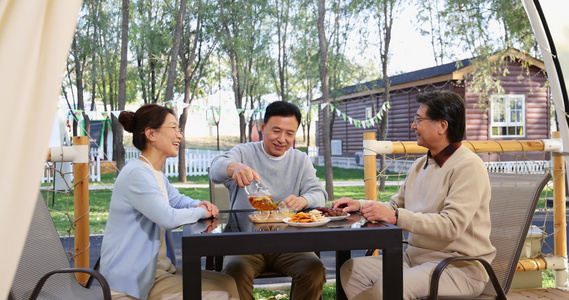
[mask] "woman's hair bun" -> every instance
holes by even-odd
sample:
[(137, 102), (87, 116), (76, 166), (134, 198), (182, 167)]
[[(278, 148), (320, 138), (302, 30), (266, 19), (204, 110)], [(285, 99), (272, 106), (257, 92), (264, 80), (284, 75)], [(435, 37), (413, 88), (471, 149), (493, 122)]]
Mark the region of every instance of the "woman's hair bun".
[(135, 113), (131, 111), (124, 111), (120, 113), (118, 120), (126, 131), (132, 133), (135, 127)]

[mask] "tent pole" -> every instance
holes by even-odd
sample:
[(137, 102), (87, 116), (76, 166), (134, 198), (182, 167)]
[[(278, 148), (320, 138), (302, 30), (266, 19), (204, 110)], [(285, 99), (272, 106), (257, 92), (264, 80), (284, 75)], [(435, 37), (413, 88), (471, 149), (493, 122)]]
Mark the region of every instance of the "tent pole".
[[(365, 200), (377, 200), (377, 153), (367, 153), (364, 148), (364, 173), (365, 195)], [(371, 140), (375, 141), (376, 137), (375, 132), (363, 132), (363, 140)]]
[[(554, 209), (554, 255), (567, 259), (566, 210), (565, 163), (565, 160), (563, 154), (559, 152), (553, 152), (553, 169)], [(556, 287), (567, 287), (567, 269), (555, 270), (555, 281)], [(553, 132), (553, 138), (561, 139), (560, 132)]]
[[(89, 163), (73, 163), (74, 181), (74, 239), (74, 252), (75, 256), (74, 267), (79, 268), (89, 268), (89, 187)], [(89, 145), (89, 140), (87, 136), (78, 136), (73, 138), (73, 145)], [(85, 285), (89, 277), (87, 273), (76, 273), (76, 277), (79, 283)]]

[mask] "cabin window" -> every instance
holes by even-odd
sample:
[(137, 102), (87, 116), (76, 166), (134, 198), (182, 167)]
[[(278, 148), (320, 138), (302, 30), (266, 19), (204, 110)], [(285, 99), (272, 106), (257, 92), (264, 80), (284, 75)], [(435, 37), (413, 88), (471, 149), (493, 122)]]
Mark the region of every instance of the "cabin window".
[(365, 118), (367, 119), (371, 119), (372, 117), (372, 108), (370, 107), (366, 107), (365, 114), (366, 114)]
[(342, 155), (342, 140), (331, 140), (331, 155)]
[(521, 137), (525, 136), (525, 95), (493, 95), (491, 98), (491, 137)]

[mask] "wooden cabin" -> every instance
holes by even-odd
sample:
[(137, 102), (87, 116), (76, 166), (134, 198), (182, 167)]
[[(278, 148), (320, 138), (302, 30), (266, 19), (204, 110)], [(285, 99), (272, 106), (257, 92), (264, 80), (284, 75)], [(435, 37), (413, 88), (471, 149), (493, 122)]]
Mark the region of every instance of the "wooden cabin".
[[(418, 93), (440, 89), (451, 90), (459, 94), (465, 100), (467, 111), (465, 140), (495, 140), (546, 139), (551, 137), (551, 103), (544, 62), (514, 49), (509, 49), (506, 61), (507, 73), (504, 69), (494, 73), (494, 80), (499, 80), (505, 93), (491, 96), (486, 107), (482, 108), (478, 102), (480, 97), (468, 89), (472, 80), (469, 76), (477, 67), (468, 59), (390, 77), (391, 85), (389, 106), (384, 105), (384, 80), (379, 80), (342, 88), (335, 99), (325, 109), (331, 109), (332, 127), (332, 156), (356, 158), (357, 154), (362, 151), (362, 140), (363, 132), (370, 131), (378, 132), (379, 118), (382, 109), (388, 114), (387, 141), (416, 141), (415, 134), (411, 127), (415, 113), (419, 106), (415, 99)], [(323, 150), (321, 125), (317, 123), (317, 146)], [(532, 159), (543, 160), (550, 159), (542, 154), (528, 154)], [(375, 120), (362, 126), (360, 122), (374, 118)], [(482, 157), (488, 162), (500, 158)], [(318, 109), (320, 121), (323, 109)], [(318, 98), (312, 104), (320, 104)]]

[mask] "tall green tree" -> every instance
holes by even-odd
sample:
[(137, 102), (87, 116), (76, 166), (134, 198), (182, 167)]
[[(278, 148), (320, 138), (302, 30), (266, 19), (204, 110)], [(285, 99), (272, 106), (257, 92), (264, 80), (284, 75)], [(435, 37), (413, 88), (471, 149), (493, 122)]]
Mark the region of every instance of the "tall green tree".
[[(328, 105), (330, 101), (329, 92), (328, 56), (328, 43), (326, 37), (325, 25), (326, 9), (325, 0), (318, 0), (318, 15), (317, 22), (319, 46), (319, 69), (322, 95), (321, 100), (322, 105)], [(324, 151), (325, 173), (326, 189), (329, 199), (334, 199), (333, 180), (333, 174), (331, 158), (331, 154), (330, 125), (330, 109), (323, 109), (322, 134)]]
[[(174, 85), (176, 76), (176, 72), (178, 59), (178, 55), (180, 51), (180, 47), (182, 30), (187, 1), (181, 0), (179, 8), (177, 15), (175, 19), (176, 24), (174, 32), (173, 44), (172, 46), (170, 60), (168, 65), (167, 80), (165, 95), (164, 101), (169, 101), (173, 100), (174, 96)], [(183, 127), (182, 132), (183, 134)]]
[[(130, 0), (122, 0), (121, 40), (119, 82), (118, 105), (118, 110), (124, 110), (126, 101), (126, 86), (127, 74), (128, 56), (129, 24)], [(112, 116), (113, 120), (113, 133), (114, 143), (113, 158), (116, 162), (118, 170), (122, 170), (125, 164), (125, 150), (123, 144), (123, 129), (116, 117)]]
[[(318, 68), (319, 64), (318, 47), (318, 35), (316, 17), (310, 10), (301, 9), (293, 16), (294, 20), (293, 22), (296, 26), (292, 34), (295, 42), (291, 44), (291, 48), (290, 52), (293, 66), (289, 77), (291, 80), (291, 91), (293, 98), (298, 100), (294, 102), (300, 107), (310, 107), (311, 102), (318, 93), (319, 81), (319, 75)], [(310, 109), (306, 110), (302, 110), (303, 116), (301, 125), (302, 127), (304, 141), (310, 146), (310, 127), (312, 120), (313, 111)], [(309, 3), (300, 3), (300, 7), (306, 7)]]
[[(190, 105), (195, 97), (202, 93), (203, 87), (200, 88), (200, 82), (202, 78), (207, 77), (207, 72), (214, 69), (208, 68), (210, 56), (216, 48), (217, 44), (213, 38), (215, 26), (213, 22), (214, 18), (212, 12), (215, 11), (215, 5), (208, 4), (207, 1), (197, 0), (188, 5), (186, 16), (183, 20), (183, 38), (181, 42), (181, 48), (179, 52), (180, 60), (180, 66), (183, 71), (184, 87), (183, 102), (188, 105), (184, 108), (179, 121), (183, 136), (185, 136), (185, 128), (188, 117)], [(179, 171), (178, 180), (181, 182), (186, 182), (186, 163), (185, 150), (186, 148), (185, 139), (182, 139), (179, 149)]]
[(244, 109), (246, 108), (244, 94), (248, 90), (249, 78), (252, 67), (252, 62), (255, 57), (264, 46), (260, 43), (264, 41), (263, 37), (262, 22), (267, 14), (266, 0), (229, 1), (223, 0), (219, 0), (219, 19), (220, 29), (219, 40), (221, 49), (227, 54), (231, 69), (231, 76), (235, 105), (239, 113), (240, 142), (246, 142), (246, 125), (244, 113)]
[(278, 80), (276, 86), (280, 100), (287, 101), (289, 97), (287, 95), (288, 91), (288, 67), (289, 63), (288, 48), (289, 24), (290, 14), (293, 7), (290, 0), (272, 0), (275, 2), (270, 4), (273, 8), (272, 14), (274, 15), (276, 29), (277, 51)]
[[(437, 51), (436, 56), (445, 57), (456, 57), (455, 53), (467, 53), (472, 58), (470, 62), (478, 67), (469, 76), (468, 91), (479, 95), (479, 104), (482, 110), (487, 109), (489, 96), (494, 93), (503, 93), (499, 80), (494, 80), (493, 75), (497, 73), (508, 73), (506, 61), (514, 58), (509, 55), (508, 48), (513, 47), (534, 56), (539, 56), (532, 30), (521, 1), (511, 0), (484, 0), (476, 1), (454, 0), (431, 0), (427, 1), (419, 1), (420, 12), (429, 11), (433, 15), (427, 23), (431, 25), (422, 29), (424, 33), (428, 33), (433, 36), (432, 40), (437, 42), (439, 51)], [(447, 42), (454, 41), (452, 45)], [(438, 9), (442, 4), (442, 9)], [(432, 9), (435, 5), (437, 9)]]
[(178, 11), (172, 3), (176, 0), (152, 1), (154, 0), (137, 0), (134, 4), (135, 9), (132, 14), (132, 32), (131, 36), (132, 40), (131, 48), (134, 53), (142, 98), (144, 103), (155, 103), (164, 101), (168, 68), (171, 57), (174, 33), (176, 24), (175, 19)]

